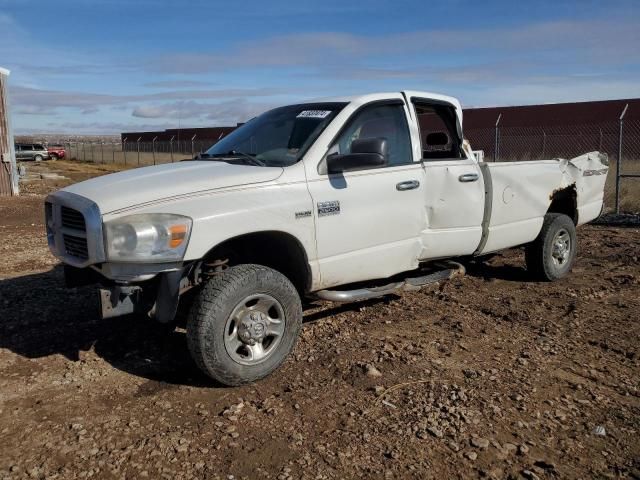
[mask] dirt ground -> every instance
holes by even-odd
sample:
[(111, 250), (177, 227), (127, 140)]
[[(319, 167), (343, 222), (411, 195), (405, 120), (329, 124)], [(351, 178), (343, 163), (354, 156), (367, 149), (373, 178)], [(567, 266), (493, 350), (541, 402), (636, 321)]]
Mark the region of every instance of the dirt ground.
[(529, 282), (520, 250), (509, 251), (484, 263), (468, 264), (468, 275), (434, 288), (364, 303), (341, 306), (319, 303), (307, 309), (302, 336), (293, 356), (268, 379), (243, 388), (220, 388), (199, 372), (189, 356), (183, 329), (165, 335), (155, 326), (129, 317), (100, 321), (93, 288), (64, 289), (60, 265), (47, 251), (43, 222), (43, 192), (79, 178), (71, 179), (31, 183), (22, 197), (0, 199), (0, 478), (332, 479), (337, 478), (640, 478), (640, 232), (638, 228), (590, 226), (579, 229), (579, 256), (571, 277), (556, 283)]

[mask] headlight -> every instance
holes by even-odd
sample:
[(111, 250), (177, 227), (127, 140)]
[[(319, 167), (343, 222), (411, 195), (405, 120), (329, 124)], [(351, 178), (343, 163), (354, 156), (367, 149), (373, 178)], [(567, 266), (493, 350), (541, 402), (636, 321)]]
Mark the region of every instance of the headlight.
[(171, 214), (135, 214), (110, 221), (104, 223), (105, 241), (105, 249), (109, 261), (163, 262), (172, 261), (179, 261), (183, 259), (191, 231), (192, 221), (189, 217)]

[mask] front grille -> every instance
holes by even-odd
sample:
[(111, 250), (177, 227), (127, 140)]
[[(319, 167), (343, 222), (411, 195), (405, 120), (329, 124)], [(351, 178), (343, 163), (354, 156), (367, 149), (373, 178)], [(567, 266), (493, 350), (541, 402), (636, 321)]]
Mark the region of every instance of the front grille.
[(84, 260), (88, 259), (88, 251), (87, 242), (86, 238), (74, 236), (73, 235), (63, 234), (63, 238), (65, 250), (67, 254), (80, 259)]
[(49, 248), (55, 256), (67, 264), (78, 268), (82, 268), (105, 261), (102, 232), (102, 224), (100, 211), (96, 203), (84, 197), (64, 191), (59, 191), (49, 195), (45, 202), (45, 211), (47, 218), (47, 235)]
[(85, 219), (82, 213), (76, 210), (69, 208), (65, 206), (61, 206), (61, 222), (62, 226), (68, 228), (85, 232), (86, 228)]

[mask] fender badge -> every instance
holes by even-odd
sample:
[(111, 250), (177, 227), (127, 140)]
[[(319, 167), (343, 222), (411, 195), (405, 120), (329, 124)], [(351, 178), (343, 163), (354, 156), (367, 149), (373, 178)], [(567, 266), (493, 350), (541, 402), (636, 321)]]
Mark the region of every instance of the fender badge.
[(309, 217), (311, 217), (312, 213), (311, 210), (307, 210), (305, 211), (296, 212), (295, 214), (295, 218), (298, 219)]
[(326, 201), (324, 202), (318, 202), (317, 206), (318, 212), (318, 217), (340, 214), (340, 201)]
[(595, 170), (584, 170), (583, 175), (584, 176), (585, 176), (606, 175), (608, 171), (608, 168), (603, 168), (605, 169)]

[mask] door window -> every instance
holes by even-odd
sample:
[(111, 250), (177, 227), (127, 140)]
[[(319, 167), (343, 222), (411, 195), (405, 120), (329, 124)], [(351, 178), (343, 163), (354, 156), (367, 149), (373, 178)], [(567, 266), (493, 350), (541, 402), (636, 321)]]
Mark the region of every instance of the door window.
[(418, 120), (422, 150), (422, 158), (426, 160), (451, 159), (459, 159), (464, 158), (460, 146), (459, 137), (457, 129), (457, 116), (454, 107), (448, 105), (432, 104), (426, 104), (417, 103), (415, 106), (416, 116)]
[(351, 145), (354, 140), (373, 138), (382, 138), (386, 140), (388, 151), (387, 166), (394, 166), (413, 163), (409, 131), (403, 105), (377, 105), (364, 108), (351, 119), (337, 140), (329, 151), (331, 153), (347, 154), (351, 153)]

